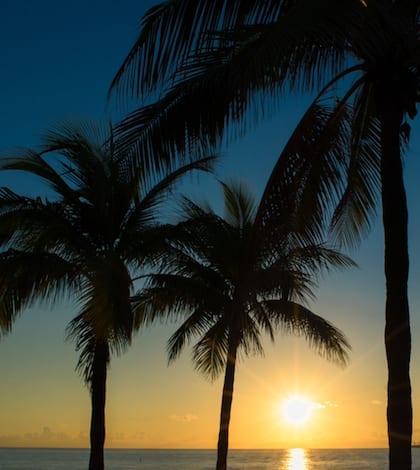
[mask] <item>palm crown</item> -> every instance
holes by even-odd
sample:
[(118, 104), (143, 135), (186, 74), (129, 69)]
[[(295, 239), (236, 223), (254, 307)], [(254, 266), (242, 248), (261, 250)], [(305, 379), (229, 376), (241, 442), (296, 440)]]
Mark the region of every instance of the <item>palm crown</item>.
[(350, 260), (327, 246), (303, 244), (287, 230), (280, 234), (275, 250), (271, 241), (267, 244), (263, 234), (265, 228), (259, 225), (258, 210), (252, 197), (242, 184), (223, 185), (225, 213), (221, 218), (207, 205), (203, 207), (185, 199), (183, 204), (184, 218), (174, 229), (168, 240), (168, 246), (161, 273), (150, 276), (149, 284), (137, 298), (135, 310), (145, 323), (160, 318), (184, 318), (183, 322), (168, 341), (169, 360), (173, 361), (193, 338), (197, 340), (193, 348), (193, 359), (196, 369), (213, 379), (225, 370), (225, 382), (222, 403), (217, 469), (225, 469), (228, 445), (228, 432), (235, 366), (238, 354), (246, 356), (263, 352), (262, 337), (266, 333), (272, 341), (277, 330), (304, 336), (312, 347), (323, 355), (342, 364), (346, 363), (349, 345), (342, 333), (324, 319), (311, 311), (303, 304), (308, 297), (312, 297), (316, 274), (324, 268), (347, 266), (353, 264)]
[(239, 348), (247, 355), (253, 352), (262, 352), (261, 334), (266, 333), (273, 340), (275, 330), (279, 327), (285, 331), (304, 335), (312, 346), (322, 354), (342, 364), (346, 361), (348, 344), (341, 333), (320, 317), (312, 313), (304, 305), (308, 299), (313, 298), (316, 276), (324, 269), (354, 265), (350, 259), (325, 245), (303, 245), (284, 232), (274, 252), (258, 231), (255, 223), (257, 211), (254, 200), (243, 184), (223, 185), (225, 209), (224, 217), (218, 216), (208, 205), (200, 206), (185, 198), (183, 204), (184, 220), (180, 222), (169, 239), (170, 243), (164, 264), (166, 272), (151, 275), (149, 287), (144, 289), (137, 299), (137, 311), (148, 321), (154, 320), (156, 315), (168, 315), (172, 318), (188, 316), (186, 320), (171, 338), (168, 347), (170, 360), (175, 359), (192, 336), (198, 336), (199, 340), (194, 349), (194, 361), (198, 369), (214, 379), (225, 366), (229, 334), (234, 334), (237, 338)]
[[(23, 171), (41, 179), (52, 192), (51, 200), (20, 195), (7, 188), (0, 189), (0, 233), (3, 251), (0, 255), (1, 288), (0, 293), (0, 327), (3, 334), (11, 329), (15, 317), (27, 306), (38, 300), (46, 300), (53, 305), (61, 295), (71, 296), (80, 311), (68, 326), (68, 335), (75, 340), (80, 354), (78, 368), (91, 389), (93, 408), (91, 435), (95, 433), (95, 416), (102, 414), (105, 401), (106, 366), (112, 353), (122, 352), (131, 342), (133, 330), (139, 326), (132, 308), (130, 296), (133, 292), (132, 275), (152, 261), (158, 251), (159, 239), (164, 237), (165, 227), (158, 223), (158, 207), (165, 199), (174, 183), (189, 170), (210, 170), (213, 157), (180, 167), (165, 175), (132, 165), (131, 159), (117, 152), (113, 136), (108, 129), (90, 125), (80, 126), (66, 125), (48, 133), (40, 151), (24, 150), (16, 157), (3, 158), (0, 163), (0, 169)], [(90, 469), (103, 468), (103, 441), (105, 433), (103, 428), (101, 441), (95, 450), (101, 454), (102, 463), (90, 461)], [(96, 401), (102, 392), (102, 404)]]

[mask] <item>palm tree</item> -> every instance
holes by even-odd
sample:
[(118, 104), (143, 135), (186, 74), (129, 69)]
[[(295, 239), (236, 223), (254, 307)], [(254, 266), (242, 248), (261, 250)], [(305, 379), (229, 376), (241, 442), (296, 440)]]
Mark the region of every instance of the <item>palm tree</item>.
[[(356, 241), (368, 226), (375, 207), (377, 183), (379, 179), (385, 243), (386, 304), (385, 311), (385, 344), (388, 368), (388, 417), (389, 464), (391, 470), (411, 470), (412, 409), (409, 368), (411, 351), (410, 323), (407, 290), (408, 268), (407, 211), (401, 159), (405, 143), (409, 137), (408, 118), (414, 118), (420, 94), (420, 65), (419, 46), (420, 14), (417, 0), (271, 0), (231, 1), (221, 0), (171, 0), (151, 8), (143, 18), (141, 33), (113, 82), (112, 87), (134, 96), (168, 82), (162, 101), (147, 108), (147, 116), (155, 115), (152, 126), (144, 126), (143, 110), (132, 113), (120, 126), (128, 142), (153, 140), (164, 123), (171, 123), (167, 137), (173, 141), (174, 135), (187, 136), (177, 141), (177, 151), (181, 154), (191, 141), (198, 141), (202, 149), (219, 141), (227, 122), (245, 128), (250, 117), (254, 123), (262, 114), (261, 96), (268, 96), (272, 103), (279, 103), (278, 96), (286, 90), (315, 90), (320, 93), (299, 127), (302, 134), (282, 157), (281, 166), (300, 177), (292, 183), (318, 216), (319, 221), (326, 222), (318, 213), (336, 207), (331, 226), (345, 244)], [(330, 144), (341, 140), (347, 144), (347, 156), (328, 158)], [(274, 177), (266, 194), (274, 201), (279, 180)], [(301, 145), (317, 138), (317, 153)], [(325, 119), (316, 119), (321, 107)]]
[(253, 197), (242, 184), (223, 185), (225, 216), (220, 218), (207, 204), (204, 208), (185, 198), (183, 206), (185, 219), (175, 228), (170, 240), (163, 272), (150, 276), (149, 284), (137, 298), (135, 311), (145, 322), (154, 321), (156, 317), (185, 318), (168, 343), (169, 361), (176, 359), (191, 338), (198, 338), (192, 350), (195, 369), (214, 380), (224, 369), (224, 381), (221, 407), (216, 470), (225, 470), (227, 465), (228, 439), (236, 364), (240, 354), (246, 356), (263, 352), (261, 338), (266, 333), (273, 342), (276, 330), (304, 336), (312, 347), (324, 356), (341, 364), (345, 364), (349, 346), (343, 334), (327, 321), (310, 310), (304, 305), (306, 299), (313, 296), (314, 276), (323, 269), (353, 265), (349, 259), (324, 245), (303, 245), (284, 225), (275, 250), (266, 241), (258, 225), (257, 210)]
[(90, 438), (91, 446), (89, 470), (100, 470), (104, 468), (105, 417), (105, 396), (107, 369), (112, 354), (122, 352), (131, 344), (133, 331), (140, 326), (132, 309), (130, 297), (133, 292), (133, 275), (158, 253), (159, 239), (165, 236), (165, 225), (158, 225), (158, 209), (176, 182), (191, 169), (210, 171), (213, 157), (176, 168), (168, 174), (142, 166), (134, 167), (125, 156), (117, 153), (112, 131), (92, 125), (88, 126), (65, 125), (46, 134), (40, 151), (24, 150), (16, 157), (5, 158), (0, 161), (0, 169), (22, 171), (42, 181), (51, 194), (50, 199), (20, 195), (8, 188), (0, 188), (0, 237), (2, 249), (0, 256), (0, 331), (6, 333), (10, 330), (17, 315), (34, 302), (45, 300), (54, 305), (64, 294), (76, 301), (79, 312), (69, 325), (68, 333), (75, 341), (81, 356), (77, 366), (90, 390), (92, 408)]

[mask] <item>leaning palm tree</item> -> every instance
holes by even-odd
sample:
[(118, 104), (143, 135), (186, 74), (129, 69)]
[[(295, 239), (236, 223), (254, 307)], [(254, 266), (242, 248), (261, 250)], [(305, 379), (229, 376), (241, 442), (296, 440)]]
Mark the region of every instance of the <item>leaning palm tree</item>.
[(0, 171), (15, 170), (24, 172), (42, 181), (51, 194), (50, 198), (22, 196), (8, 188), (0, 188), (0, 239), (2, 250), (0, 257), (0, 332), (6, 333), (10, 330), (17, 315), (35, 302), (46, 299), (53, 306), (61, 296), (66, 295), (77, 303), (79, 312), (69, 325), (68, 335), (75, 340), (80, 354), (78, 368), (90, 389), (92, 409), (90, 436), (91, 448), (89, 470), (102, 470), (104, 466), (105, 414), (105, 397), (107, 370), (111, 355), (125, 350), (131, 343), (134, 329), (140, 327), (131, 306), (130, 296), (133, 292), (133, 275), (153, 260), (161, 239), (165, 236), (165, 226), (158, 224), (158, 209), (178, 179), (191, 169), (210, 171), (213, 158), (209, 157), (198, 162), (178, 167), (168, 174), (142, 166), (133, 167), (131, 158), (118, 154), (112, 133), (97, 126), (66, 125), (47, 133), (40, 151), (22, 150), (17, 157), (3, 158), (0, 162)]
[[(412, 409), (409, 368), (411, 349), (410, 323), (407, 290), (408, 269), (407, 210), (401, 160), (404, 144), (409, 138), (409, 118), (415, 118), (420, 92), (420, 65), (419, 44), (420, 12), (417, 0), (263, 0), (239, 1), (213, 0), (169, 0), (150, 9), (143, 18), (141, 33), (113, 82), (119, 92), (134, 95), (170, 83), (160, 103), (133, 113), (120, 125), (128, 142), (153, 140), (163, 124), (169, 122), (167, 138), (173, 142), (175, 135), (188, 137), (177, 141), (177, 151), (182, 153), (192, 141), (198, 142), (203, 149), (219, 140), (227, 123), (246, 127), (246, 121), (263, 115), (261, 95), (269, 96), (270, 103), (279, 103), (278, 95), (289, 89), (318, 91), (319, 95), (299, 126), (302, 134), (281, 164), (297, 176), (293, 185), (315, 212), (335, 208), (332, 227), (344, 243), (353, 243), (368, 228), (375, 207), (377, 182), (379, 178), (385, 241), (386, 305), (385, 310), (385, 344), (388, 368), (388, 432), (390, 470), (411, 470)], [(348, 157), (330, 157), (329, 144), (335, 145), (341, 138), (346, 142)], [(280, 180), (273, 178), (266, 194), (270, 198), (269, 211)], [(144, 115), (154, 115), (153, 126), (144, 125)], [(317, 141), (319, 151), (308, 150), (308, 144)]]
[(271, 243), (267, 244), (257, 218), (257, 208), (250, 192), (241, 184), (223, 185), (225, 214), (221, 218), (207, 205), (203, 207), (185, 198), (183, 205), (185, 219), (176, 226), (169, 240), (163, 272), (150, 276), (149, 283), (135, 301), (135, 311), (144, 322), (153, 321), (158, 317), (185, 318), (168, 343), (169, 361), (176, 359), (186, 344), (193, 338), (198, 338), (192, 352), (195, 368), (213, 380), (224, 371), (224, 381), (221, 407), (216, 470), (225, 470), (227, 465), (228, 439), (236, 364), (240, 354), (246, 356), (263, 351), (262, 337), (265, 333), (273, 341), (276, 330), (304, 336), (312, 347), (327, 358), (345, 364), (349, 346), (343, 334), (326, 320), (312, 312), (304, 303), (312, 295), (316, 274), (323, 269), (353, 265), (350, 259), (323, 245), (303, 245), (285, 223), (274, 251)]

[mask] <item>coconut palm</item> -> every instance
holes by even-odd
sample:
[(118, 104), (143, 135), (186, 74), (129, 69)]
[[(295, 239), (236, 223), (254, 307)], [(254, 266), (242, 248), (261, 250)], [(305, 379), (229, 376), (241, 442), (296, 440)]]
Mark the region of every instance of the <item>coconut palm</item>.
[(157, 224), (158, 209), (176, 182), (191, 169), (210, 171), (213, 157), (177, 168), (167, 174), (142, 167), (134, 167), (125, 156), (117, 153), (112, 131), (95, 125), (64, 125), (47, 133), (39, 151), (23, 150), (15, 157), (3, 158), (0, 162), (0, 169), (22, 171), (42, 181), (50, 194), (49, 198), (23, 196), (6, 187), (0, 190), (0, 233), (2, 248), (0, 259), (0, 331), (6, 333), (10, 330), (16, 317), (27, 307), (42, 299), (54, 305), (64, 294), (75, 301), (79, 312), (69, 325), (68, 334), (76, 343), (80, 358), (77, 366), (90, 390), (92, 408), (90, 438), (91, 446), (89, 470), (100, 470), (104, 469), (105, 411), (105, 396), (107, 369), (112, 354), (123, 352), (132, 342), (133, 330), (140, 326), (131, 307), (130, 296), (133, 292), (133, 275), (153, 259), (154, 254), (158, 252), (159, 239), (165, 235), (165, 226)]
[(240, 354), (247, 356), (263, 352), (262, 337), (265, 333), (273, 342), (276, 330), (304, 336), (312, 347), (322, 355), (341, 364), (345, 364), (349, 346), (343, 334), (327, 321), (314, 313), (305, 305), (305, 301), (313, 296), (316, 275), (323, 269), (348, 266), (353, 264), (348, 258), (323, 245), (304, 245), (284, 226), (275, 250), (265, 240), (258, 223), (257, 208), (251, 193), (241, 184), (223, 185), (225, 215), (221, 218), (208, 205), (200, 206), (187, 199), (183, 202), (184, 217), (171, 236), (164, 271), (151, 276), (148, 285), (137, 298), (135, 311), (143, 321), (154, 321), (156, 317), (183, 318), (183, 322), (168, 341), (169, 362), (175, 360), (184, 348), (194, 337), (197, 341), (193, 348), (193, 360), (196, 369), (213, 380), (224, 371), (224, 381), (221, 407), (216, 470), (225, 470), (227, 465), (228, 439), (236, 364)]
[[(133, 112), (120, 126), (128, 141), (152, 139), (164, 122), (171, 122), (168, 137), (173, 140), (175, 134), (188, 137), (178, 141), (177, 150), (181, 153), (190, 141), (198, 141), (203, 149), (218, 141), (226, 124), (240, 124), (244, 129), (249, 118), (256, 120), (262, 116), (261, 95), (268, 95), (270, 103), (279, 103), (278, 95), (289, 89), (318, 91), (319, 95), (299, 127), (303, 137), (295, 141), (282, 165), (292, 167), (307, 189), (301, 191), (312, 209), (318, 210), (334, 207), (333, 228), (344, 243), (355, 242), (368, 226), (374, 212), (376, 187), (379, 178), (385, 241), (386, 305), (385, 310), (385, 344), (388, 368), (388, 430), (390, 470), (411, 470), (412, 410), (409, 368), (411, 341), (407, 286), (408, 273), (407, 210), (401, 160), (404, 144), (409, 138), (409, 119), (416, 115), (420, 81), (419, 29), (420, 11), (416, 0), (280, 0), (257, 0), (232, 2), (223, 0), (171, 0), (151, 8), (143, 18), (141, 33), (113, 82), (121, 93), (145, 92), (167, 82), (167, 91), (160, 103), (149, 107), (146, 114), (156, 116), (152, 126), (144, 126), (143, 111)], [(331, 139), (335, 143), (342, 138), (347, 143), (348, 157), (325, 159)], [(313, 141), (318, 140), (320, 152), (305, 153), (300, 143)], [(266, 194), (275, 196), (279, 180), (273, 179)], [(320, 105), (325, 119), (315, 120)], [(159, 53), (154, 53), (154, 44), (159, 44)]]

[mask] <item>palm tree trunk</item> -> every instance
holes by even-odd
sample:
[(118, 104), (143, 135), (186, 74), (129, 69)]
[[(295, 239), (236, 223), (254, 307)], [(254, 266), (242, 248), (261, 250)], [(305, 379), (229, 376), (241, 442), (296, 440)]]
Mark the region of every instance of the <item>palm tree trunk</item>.
[(106, 388), (107, 367), (109, 355), (108, 343), (96, 342), (92, 370), (91, 393), (91, 402), (92, 408), (90, 434), (90, 443), (91, 447), (90, 451), (89, 470), (104, 470), (104, 453), (105, 431), (105, 410)]
[[(386, 318), (385, 335), (385, 344), (388, 368), (388, 406), (387, 411), (389, 451), (389, 470), (411, 470), (412, 410), (410, 376), (409, 372), (411, 348), (411, 338), (407, 286), (409, 263), (408, 256), (407, 223), (408, 219), (400, 149), (400, 129), (403, 113), (398, 109), (386, 109), (381, 112), (382, 128), (382, 197), (385, 252), (386, 301), (385, 314)], [(384, 100), (390, 103), (390, 93)]]
[(233, 394), (235, 369), (237, 353), (237, 341), (230, 338), (229, 343), (228, 355), (227, 357), (221, 407), (219, 435), (218, 440), (217, 457), (216, 470), (226, 470), (227, 466), (228, 442), (229, 425), (230, 421), (231, 409)]

